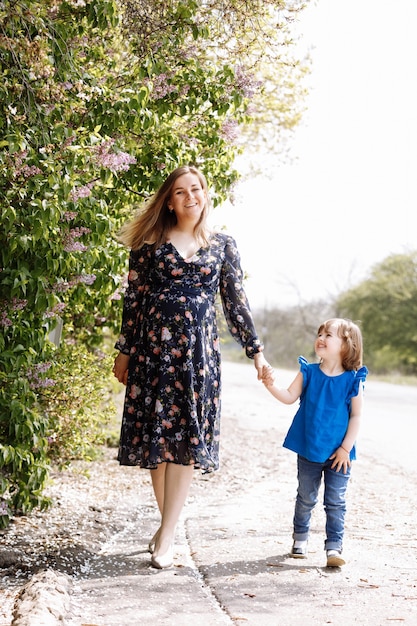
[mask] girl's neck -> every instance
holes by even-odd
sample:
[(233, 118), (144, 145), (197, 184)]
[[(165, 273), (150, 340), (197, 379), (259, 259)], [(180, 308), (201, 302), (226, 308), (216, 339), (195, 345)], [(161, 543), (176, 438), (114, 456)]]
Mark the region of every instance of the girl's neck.
[(341, 374), (345, 371), (342, 364), (341, 360), (332, 361), (326, 360), (322, 360), (320, 364), (320, 368), (322, 372), (329, 376), (336, 376)]

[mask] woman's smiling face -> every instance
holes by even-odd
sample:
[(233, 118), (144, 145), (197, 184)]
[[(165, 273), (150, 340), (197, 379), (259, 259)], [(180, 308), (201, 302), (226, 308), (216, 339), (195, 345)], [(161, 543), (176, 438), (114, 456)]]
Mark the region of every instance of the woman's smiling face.
[(206, 193), (203, 189), (198, 176), (190, 172), (179, 177), (174, 183), (168, 204), (168, 208), (174, 210), (178, 222), (185, 220), (191, 220), (198, 221), (205, 206), (207, 199)]

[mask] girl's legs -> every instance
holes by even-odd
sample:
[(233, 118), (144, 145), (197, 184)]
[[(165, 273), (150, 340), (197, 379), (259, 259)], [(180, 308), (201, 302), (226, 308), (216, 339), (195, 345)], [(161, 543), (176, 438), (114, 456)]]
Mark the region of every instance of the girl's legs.
[(324, 470), (324, 506), (326, 514), (326, 533), (325, 550), (335, 550), (342, 551), (343, 546), (344, 526), (344, 522), (346, 510), (346, 498), (345, 500), (347, 486), (350, 476), (350, 467), (345, 475), (343, 471), (337, 472), (331, 468), (332, 461), (328, 461)]
[(293, 521), (294, 527), (293, 537), (294, 541), (307, 541), (309, 533), (311, 515), (312, 511), (318, 500), (318, 493), (321, 481), (323, 464), (312, 462), (298, 455), (297, 459), (298, 477), (298, 488)]
[(188, 466), (171, 463), (161, 463), (157, 469), (151, 471), (152, 481), (156, 499), (161, 513), (161, 524), (159, 529), (155, 536), (155, 547), (153, 553), (153, 558), (156, 559), (170, 550), (174, 537), (177, 523), (187, 497), (193, 476), (194, 468), (193, 464)]

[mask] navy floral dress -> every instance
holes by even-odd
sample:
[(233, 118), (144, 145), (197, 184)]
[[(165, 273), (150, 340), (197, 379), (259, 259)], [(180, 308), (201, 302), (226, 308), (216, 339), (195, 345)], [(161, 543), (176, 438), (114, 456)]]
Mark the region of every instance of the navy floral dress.
[(193, 466), (207, 472), (219, 469), (220, 397), (221, 388), (220, 371), (220, 349), (216, 318), (216, 296), (220, 292), (223, 309), (230, 332), (245, 349), (249, 359), (264, 348), (256, 334), (247, 298), (243, 288), (239, 254), (234, 239), (222, 232), (211, 235), (210, 246), (200, 249), (191, 259), (184, 259), (169, 241), (157, 248), (147, 244), (130, 254), (128, 287), (125, 294), (121, 333), (115, 347), (130, 358), (118, 459), (121, 465), (136, 465), (153, 470), (161, 461)]

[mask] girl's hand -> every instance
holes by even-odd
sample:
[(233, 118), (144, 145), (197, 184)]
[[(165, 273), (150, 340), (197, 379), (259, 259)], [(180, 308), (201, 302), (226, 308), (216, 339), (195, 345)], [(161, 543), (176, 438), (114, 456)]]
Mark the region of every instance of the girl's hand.
[(262, 369), (262, 376), (261, 378), (263, 383), (266, 387), (271, 386), (273, 385), (275, 381), (275, 377), (273, 368), (269, 365), (265, 365)]
[(119, 352), (118, 356), (114, 360), (113, 372), (115, 376), (119, 382), (125, 385), (127, 384), (128, 368), (129, 361), (131, 356)]
[(338, 473), (343, 467), (343, 473), (346, 474), (348, 467), (351, 467), (350, 454), (343, 447), (339, 447), (334, 454), (330, 456), (330, 460), (334, 459), (333, 460), (333, 464), (331, 465), (331, 469), (335, 468)]

